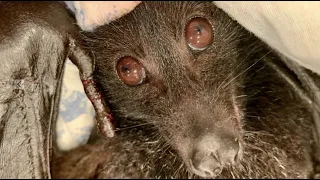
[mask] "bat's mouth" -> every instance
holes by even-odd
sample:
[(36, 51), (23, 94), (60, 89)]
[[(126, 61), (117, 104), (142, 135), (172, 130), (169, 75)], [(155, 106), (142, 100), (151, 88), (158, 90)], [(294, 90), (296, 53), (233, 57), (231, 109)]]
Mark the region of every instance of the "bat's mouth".
[(220, 167), (209, 169), (200, 170), (196, 168), (195, 167), (193, 161), (190, 159), (187, 164), (187, 166), (192, 173), (203, 178), (215, 178), (220, 175), (223, 169), (224, 168)]

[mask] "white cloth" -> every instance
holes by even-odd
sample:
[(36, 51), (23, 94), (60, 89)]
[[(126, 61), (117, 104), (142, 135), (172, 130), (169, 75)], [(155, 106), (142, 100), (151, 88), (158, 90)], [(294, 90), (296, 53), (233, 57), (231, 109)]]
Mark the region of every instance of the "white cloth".
[(95, 114), (94, 109), (91, 103), (88, 99), (84, 91), (83, 86), (79, 77), (79, 71), (77, 67), (68, 59), (65, 65), (65, 72), (63, 80), (61, 97), (59, 109), (59, 114), (56, 128), (57, 136), (56, 138), (59, 149), (67, 151), (87, 143), (94, 125), (95, 125), (94, 120)]
[(320, 74), (320, 1), (214, 1), (215, 4), (236, 20), (240, 24), (261, 39), (267, 43), (267, 44), (301, 65)]
[(76, 16), (77, 23), (83, 30), (90, 31), (101, 25), (106, 24), (118, 18), (119, 18), (133, 10), (141, 1), (65, 1), (65, 2), (71, 11), (72, 10), (75, 14), (75, 18)]

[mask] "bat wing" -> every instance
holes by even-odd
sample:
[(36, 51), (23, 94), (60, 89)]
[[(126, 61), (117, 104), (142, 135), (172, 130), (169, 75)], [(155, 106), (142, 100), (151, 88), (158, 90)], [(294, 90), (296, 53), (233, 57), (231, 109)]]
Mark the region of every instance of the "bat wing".
[(0, 98), (0, 178), (23, 178), (27, 179), (36, 178), (50, 178), (50, 163), (52, 151), (52, 144), (54, 136), (52, 131), (58, 114), (58, 106), (63, 73), (63, 66), (68, 54), (69, 36), (78, 31), (74, 24), (74, 18), (65, 9), (63, 4), (56, 2), (0, 2), (0, 22), (1, 26), (0, 31)]

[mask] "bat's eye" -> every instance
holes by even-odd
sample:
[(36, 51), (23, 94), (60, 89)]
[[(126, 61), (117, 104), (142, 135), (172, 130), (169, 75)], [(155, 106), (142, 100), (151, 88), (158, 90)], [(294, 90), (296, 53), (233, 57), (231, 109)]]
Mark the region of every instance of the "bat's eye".
[(120, 58), (117, 63), (116, 68), (117, 74), (121, 81), (127, 85), (132, 86), (136, 86), (140, 84), (144, 81), (145, 77), (145, 71), (143, 67), (139, 62), (138, 60), (134, 58), (129, 56), (125, 56), (125, 57)]
[(213, 40), (213, 32), (211, 24), (205, 18), (197, 17), (192, 19), (187, 23), (187, 24), (185, 28), (185, 36), (189, 47), (193, 49), (194, 50), (203, 50), (211, 44)]

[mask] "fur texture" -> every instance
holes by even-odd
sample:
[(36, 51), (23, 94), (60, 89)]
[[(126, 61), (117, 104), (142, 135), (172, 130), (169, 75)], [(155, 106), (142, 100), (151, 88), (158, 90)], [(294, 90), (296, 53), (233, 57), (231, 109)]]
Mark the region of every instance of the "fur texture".
[[(223, 147), (231, 147), (232, 141), (240, 142), (236, 162), (232, 164), (222, 164), (220, 170), (213, 173), (211, 178), (309, 178), (313, 171), (312, 152), (314, 144), (312, 134), (312, 121), (310, 112), (285, 81), (264, 62), (280, 58), (273, 51), (253, 35), (245, 30), (211, 2), (176, 2), (142, 2), (134, 11), (111, 23), (98, 28), (93, 32), (83, 32), (83, 45), (96, 61), (94, 77), (103, 93), (105, 99), (113, 111), (118, 127), (116, 137), (84, 146), (67, 153), (54, 160), (52, 171), (54, 178), (202, 178), (195, 174), (190, 165), (193, 150), (198, 147), (200, 141), (207, 136), (218, 138), (217, 143)], [(196, 52), (188, 48), (184, 34), (184, 27), (189, 20), (197, 15), (209, 20), (213, 28), (213, 43), (205, 50)], [(120, 81), (115, 70), (116, 60), (125, 55), (129, 55), (139, 60), (146, 69), (146, 81), (138, 86), (130, 87)], [(221, 148), (220, 151), (222, 158), (228, 150)]]

